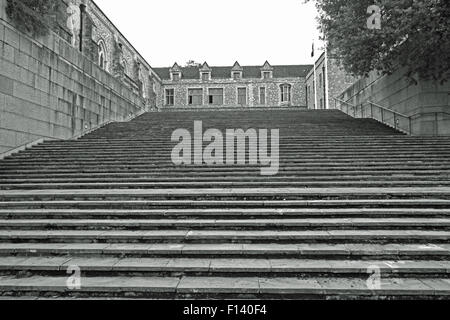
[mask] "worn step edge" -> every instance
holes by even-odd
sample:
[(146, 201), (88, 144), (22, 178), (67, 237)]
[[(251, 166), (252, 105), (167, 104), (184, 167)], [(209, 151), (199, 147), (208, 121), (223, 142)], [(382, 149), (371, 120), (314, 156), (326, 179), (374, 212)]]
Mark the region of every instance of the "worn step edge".
[(392, 256), (395, 261), (395, 256), (442, 256), (446, 257), (450, 256), (450, 244), (435, 244), (428, 242), (428, 244), (386, 244), (382, 245), (376, 244), (306, 244), (225, 244), (221, 243), (197, 244), (168, 243), (164, 244), (129, 244), (125, 243), (119, 244), (77, 243), (0, 243), (0, 253), (9, 255), (14, 254), (41, 255), (81, 255), (85, 254), (108, 255), (179, 255), (187, 257), (201, 255), (210, 255), (225, 256), (230, 255), (249, 256), (261, 255), (265, 256), (270, 255), (309, 256), (321, 256), (325, 255), (340, 256)]
[(330, 295), (395, 296), (399, 295), (412, 296), (434, 296), (441, 295), (448, 296), (450, 292), (450, 285), (448, 279), (427, 278), (423, 279), (408, 278), (398, 279), (382, 279), (381, 289), (369, 289), (365, 279), (343, 278), (338, 279), (332, 278), (305, 279), (293, 278), (231, 278), (205, 277), (160, 278), (152, 277), (82, 277), (80, 290), (70, 290), (67, 285), (67, 277), (49, 277), (35, 276), (28, 278), (0, 277), (0, 291), (6, 292), (10, 291), (17, 292), (44, 292), (48, 291), (61, 293), (102, 292), (115, 294), (128, 292), (185, 294), (195, 295), (202, 294), (300, 294), (325, 296)]
[(371, 267), (376, 266), (382, 274), (429, 273), (450, 274), (450, 261), (427, 260), (429, 261), (399, 260), (390, 261), (384, 260), (324, 260), (302, 259), (272, 259), (268, 258), (252, 259), (191, 258), (122, 258), (74, 256), (58, 257), (47, 256), (35, 257), (18, 256), (14, 257), (0, 257), (0, 271), (65, 271), (72, 266), (78, 266), (82, 272), (90, 271), (105, 272), (140, 272), (184, 272), (225, 272), (236, 273), (240, 272), (253, 273), (261, 272), (268, 273), (294, 273), (298, 272), (311, 273), (333, 273), (340, 274), (349, 273), (366, 275)]

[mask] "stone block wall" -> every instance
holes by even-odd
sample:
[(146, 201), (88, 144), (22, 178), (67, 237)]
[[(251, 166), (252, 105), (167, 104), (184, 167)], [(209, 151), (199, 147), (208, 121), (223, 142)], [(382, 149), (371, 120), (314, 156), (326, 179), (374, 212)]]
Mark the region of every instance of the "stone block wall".
[[(159, 107), (165, 107), (165, 89), (174, 89), (175, 97), (174, 105), (178, 107), (202, 107), (188, 104), (188, 89), (203, 89), (203, 106), (209, 106), (208, 101), (208, 91), (212, 88), (223, 88), (224, 92), (224, 102), (223, 107), (238, 107), (238, 88), (247, 88), (247, 103), (246, 107), (275, 107), (279, 106), (306, 107), (305, 78), (273, 78), (271, 79), (243, 79), (239, 80), (223, 79), (213, 79), (210, 81), (204, 82), (200, 80), (196, 80), (188, 79), (175, 82), (163, 80), (161, 85), (158, 86), (157, 103)], [(281, 84), (291, 84), (291, 89), (292, 101), (289, 105), (281, 103)], [(261, 104), (259, 94), (260, 87), (266, 87), (266, 104)]]
[[(322, 54), (316, 62), (315, 68), (316, 70), (316, 76), (315, 78), (317, 90), (317, 106), (315, 106), (314, 87), (314, 70), (311, 70), (307, 77), (306, 83), (307, 97), (307, 105), (308, 109), (320, 109), (320, 102), (322, 99), (322, 108), (330, 109), (334, 108), (334, 98), (338, 97), (343, 91), (357, 81), (358, 79), (346, 73), (344, 69), (340, 66), (337, 60), (336, 61), (330, 53), (327, 60), (327, 69), (325, 69), (325, 54)], [(328, 102), (325, 104), (326, 97), (325, 90), (328, 90)], [(324, 75), (324, 73), (329, 78), (326, 84)]]
[(388, 109), (393, 110), (408, 116), (412, 116), (412, 128), (413, 134), (420, 135), (450, 135), (450, 81), (444, 84), (440, 84), (432, 81), (419, 81), (417, 85), (410, 82), (404, 77), (404, 70), (400, 69), (390, 75), (381, 75), (376, 72), (372, 72), (367, 78), (363, 78), (359, 80), (340, 95), (340, 99), (350, 103), (356, 106), (365, 104), (369, 101), (380, 105)]
[(120, 81), (78, 51), (67, 42), (53, 33), (46, 37), (35, 39), (18, 31), (9, 23), (5, 13), (6, 0), (0, 0), (0, 154), (25, 144), (44, 138), (67, 139), (101, 125), (111, 120), (123, 120), (130, 116), (138, 113), (146, 107), (143, 99)]

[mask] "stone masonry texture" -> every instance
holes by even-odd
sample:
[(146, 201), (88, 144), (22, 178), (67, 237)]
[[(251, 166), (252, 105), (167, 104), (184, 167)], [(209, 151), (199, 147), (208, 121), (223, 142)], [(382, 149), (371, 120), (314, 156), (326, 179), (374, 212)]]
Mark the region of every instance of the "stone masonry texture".
[(147, 107), (141, 96), (125, 85), (106, 70), (102, 70), (97, 63), (82, 54), (68, 42), (53, 33), (44, 38), (35, 39), (16, 30), (8, 21), (4, 11), (6, 0), (0, 0), (0, 12), (2, 12), (0, 23), (0, 154), (25, 144), (44, 138), (67, 139), (99, 126), (111, 120), (121, 120), (139, 112)]

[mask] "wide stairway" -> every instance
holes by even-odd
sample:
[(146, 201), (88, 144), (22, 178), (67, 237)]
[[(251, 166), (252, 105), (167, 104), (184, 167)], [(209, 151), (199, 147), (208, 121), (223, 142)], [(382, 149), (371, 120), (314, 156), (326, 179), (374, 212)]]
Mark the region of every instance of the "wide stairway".
[[(338, 111), (257, 110), (172, 112), (147, 113), (128, 123), (112, 123), (78, 140), (46, 142), (0, 161), (0, 296), (55, 297), (176, 298), (345, 298), (448, 298), (450, 289), (450, 138), (408, 137), (373, 120), (353, 119)], [(194, 132), (194, 121), (203, 120), (203, 129), (276, 129), (280, 130), (280, 172), (273, 176), (261, 176), (261, 165), (174, 165), (170, 157), (176, 143), (171, 141), (172, 131), (181, 128)]]

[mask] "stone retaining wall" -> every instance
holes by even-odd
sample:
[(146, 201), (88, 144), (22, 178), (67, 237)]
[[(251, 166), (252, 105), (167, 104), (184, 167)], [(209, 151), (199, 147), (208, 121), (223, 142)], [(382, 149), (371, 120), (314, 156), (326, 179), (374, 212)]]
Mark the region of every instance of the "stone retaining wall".
[(0, 154), (30, 142), (44, 138), (68, 139), (112, 120), (123, 120), (142, 111), (145, 107), (145, 103), (141, 97), (85, 56), (60, 37), (53, 33), (46, 37), (35, 39), (15, 29), (9, 22), (5, 12), (6, 0), (0, 0)]
[(450, 135), (450, 82), (443, 84), (436, 83), (431, 81), (419, 81), (418, 84), (411, 84), (404, 76), (404, 70), (398, 70), (391, 75), (383, 76), (373, 71), (367, 78), (363, 78), (359, 80), (340, 95), (339, 98), (353, 105), (358, 106), (364, 104), (368, 101), (378, 104), (386, 108), (399, 112), (408, 116), (414, 116), (412, 120), (412, 130), (414, 135)]

